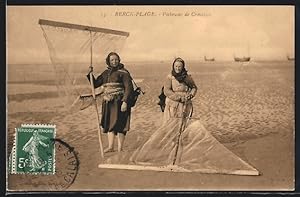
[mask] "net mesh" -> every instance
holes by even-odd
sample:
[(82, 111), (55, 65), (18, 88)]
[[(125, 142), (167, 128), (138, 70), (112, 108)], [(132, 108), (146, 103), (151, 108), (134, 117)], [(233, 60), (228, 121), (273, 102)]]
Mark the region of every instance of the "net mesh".
[[(122, 152), (107, 153), (101, 161), (100, 167), (106, 167), (126, 169), (140, 169), (145, 170), (150, 169), (154, 170), (179, 171), (234, 174), (249, 175), (257, 175), (258, 171), (242, 160), (223, 146), (205, 129), (200, 121), (196, 121), (185, 118), (172, 118), (165, 124), (164, 124), (154, 131), (150, 138), (144, 139), (137, 145), (133, 144), (131, 148)], [(56, 76), (56, 85), (62, 101), (68, 109), (77, 108), (83, 109), (89, 106), (93, 100), (91, 96), (91, 88), (84, 73), (87, 73), (90, 64), (95, 65), (103, 64), (106, 56), (109, 52), (113, 51), (118, 53), (124, 45), (127, 37), (125, 36), (99, 32), (93, 32), (73, 29), (66, 27), (58, 27), (47, 25), (40, 25), (48, 47), (50, 57)], [(101, 100), (101, 96), (96, 97)]]
[[(91, 95), (91, 88), (85, 75), (88, 73), (88, 67), (92, 64), (93, 66), (102, 65), (107, 54), (113, 51), (119, 53), (124, 45), (127, 37), (125, 36), (101, 32), (87, 31), (68, 28), (70, 27), (61, 27), (44, 24), (40, 24), (43, 34), (47, 44), (50, 58), (55, 74), (55, 83), (58, 89), (58, 93), (64, 105), (65, 109), (72, 110), (84, 109), (92, 103), (93, 99)], [(100, 91), (96, 90), (96, 95)], [(101, 99), (101, 96), (96, 98)]]
[[(108, 167), (105, 164), (111, 164), (118, 168), (147, 170), (168, 171), (191, 172), (214, 173), (244, 175), (258, 175), (258, 171), (250, 165), (241, 159), (216, 140), (205, 128), (200, 120), (194, 120), (171, 118), (168, 122), (160, 127), (152, 134), (150, 138), (135, 150), (113, 155), (108, 157), (102, 162), (104, 165), (98, 165), (101, 167)], [(185, 120), (185, 129), (183, 129), (181, 135), (179, 134), (182, 124)], [(134, 165), (130, 168), (126, 167), (126, 165)]]

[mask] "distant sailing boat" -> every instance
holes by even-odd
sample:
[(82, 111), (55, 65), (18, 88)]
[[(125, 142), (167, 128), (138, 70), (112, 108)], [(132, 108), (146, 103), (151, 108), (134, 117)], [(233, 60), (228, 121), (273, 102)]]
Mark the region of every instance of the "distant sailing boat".
[(246, 56), (248, 57), (243, 56), (245, 57), (235, 57), (234, 55), (234, 61), (239, 62), (249, 62), (251, 58), (252, 57)]
[(234, 54), (234, 61), (237, 62), (249, 62), (251, 58), (249, 55), (249, 44), (248, 42), (248, 49), (247, 47), (248, 51), (247, 50), (248, 54), (247, 56), (240, 57), (236, 57)]
[(287, 56), (287, 60), (292, 61), (296, 59), (292, 57), (291, 57), (288, 55)]
[(215, 58), (208, 58), (205, 56), (204, 55), (204, 60), (207, 61), (215, 61)]

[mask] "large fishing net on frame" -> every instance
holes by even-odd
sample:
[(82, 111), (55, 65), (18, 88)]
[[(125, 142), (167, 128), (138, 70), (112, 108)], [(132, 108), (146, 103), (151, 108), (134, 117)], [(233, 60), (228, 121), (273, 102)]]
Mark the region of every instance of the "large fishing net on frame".
[[(40, 19), (39, 23), (46, 41), (51, 62), (53, 66), (55, 74), (55, 85), (57, 86), (58, 92), (65, 109), (74, 110), (83, 109), (90, 105), (92, 100), (91, 89), (86, 76), (89, 65), (106, 68), (103, 65), (106, 55), (112, 51), (119, 53), (123, 47), (129, 34), (126, 32), (94, 27), (80, 25), (54, 21)], [(102, 99), (98, 95), (96, 99)]]
[[(103, 168), (138, 170), (171, 171), (178, 172), (189, 172), (218, 173), (244, 175), (258, 175), (258, 171), (250, 165), (241, 159), (216, 140), (203, 126), (199, 120), (194, 120), (184, 116), (182, 117), (172, 118), (165, 124), (156, 129), (148, 139), (144, 139), (140, 144), (134, 145), (134, 148), (120, 152), (107, 153), (101, 158), (101, 162), (98, 167)], [(40, 20), (40, 24), (46, 40), (51, 60), (55, 70), (58, 90), (64, 100), (65, 105), (71, 109), (79, 105), (81, 110), (89, 106), (93, 99), (90, 88), (85, 75), (89, 64), (95, 65), (100, 63), (98, 61), (104, 60), (106, 55), (112, 51), (119, 52), (123, 46), (128, 35), (124, 32), (117, 31), (98, 28), (85, 27), (77, 25), (48, 21), (44, 20)], [(97, 98), (101, 99), (101, 94)]]

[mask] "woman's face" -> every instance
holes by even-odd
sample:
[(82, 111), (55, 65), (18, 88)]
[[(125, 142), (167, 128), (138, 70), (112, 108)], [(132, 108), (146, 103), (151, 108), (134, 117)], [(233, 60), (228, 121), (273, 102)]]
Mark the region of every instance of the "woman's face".
[(182, 71), (183, 67), (183, 63), (178, 61), (177, 60), (174, 64), (174, 69), (176, 73), (180, 73)]
[(115, 55), (111, 55), (110, 58), (110, 66), (114, 67), (118, 66), (119, 62), (119, 58)]

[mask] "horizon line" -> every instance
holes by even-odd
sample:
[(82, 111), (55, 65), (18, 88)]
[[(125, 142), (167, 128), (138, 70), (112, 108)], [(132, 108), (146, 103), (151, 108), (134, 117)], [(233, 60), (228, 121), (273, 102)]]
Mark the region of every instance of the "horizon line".
[[(44, 65), (50, 65), (54, 63), (50, 62), (16, 62), (12, 63), (6, 62), (6, 65), (27, 65), (32, 64), (39, 65), (43, 64)], [(205, 63), (224, 62), (235, 62), (234, 59), (230, 60), (226, 59), (220, 60), (216, 59), (215, 61), (208, 61), (196, 59), (191, 59), (189, 60), (184, 60), (187, 62), (201, 62)], [(121, 62), (130, 63), (135, 62), (140, 63), (138, 62), (148, 63), (152, 62), (157, 63), (163, 63), (170, 62), (169, 58), (168, 60), (135, 60), (123, 61)], [(256, 59), (248, 61), (251, 62), (258, 62), (273, 61), (278, 62), (287, 61), (293, 61), (295, 60), (281, 59)], [(90, 62), (66, 62), (62, 64), (90, 64)], [(97, 65), (101, 64), (105, 65), (105, 62), (101, 63), (97, 63), (93, 65)]]

